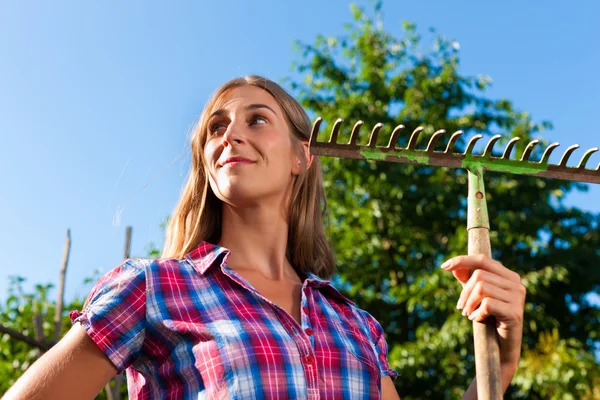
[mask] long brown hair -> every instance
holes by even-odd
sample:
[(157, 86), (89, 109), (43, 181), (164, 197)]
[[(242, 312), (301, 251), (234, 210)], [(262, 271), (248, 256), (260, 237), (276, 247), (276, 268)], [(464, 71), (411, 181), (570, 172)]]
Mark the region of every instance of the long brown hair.
[(301, 142), (309, 140), (311, 127), (309, 118), (299, 103), (275, 82), (259, 76), (247, 76), (231, 80), (218, 88), (204, 109), (198, 122), (192, 132), (191, 141), (191, 155), (192, 163), (188, 179), (173, 213), (167, 225), (165, 246), (161, 257), (181, 259), (203, 241), (215, 244), (220, 240), (222, 202), (215, 195), (210, 187), (204, 162), (204, 145), (206, 145), (208, 116), (212, 113), (216, 104), (225, 93), (237, 87), (249, 85), (258, 87), (268, 92), (278, 103), (283, 110), (287, 124), (292, 134), (293, 144), (302, 164), (301, 173), (295, 179), (289, 211), (287, 253), (288, 260), (298, 272), (311, 272), (323, 278), (329, 278), (334, 273), (335, 267), (333, 253), (325, 235), (324, 220), (327, 210), (327, 204), (324, 192), (320, 162), (316, 156), (308, 169)]

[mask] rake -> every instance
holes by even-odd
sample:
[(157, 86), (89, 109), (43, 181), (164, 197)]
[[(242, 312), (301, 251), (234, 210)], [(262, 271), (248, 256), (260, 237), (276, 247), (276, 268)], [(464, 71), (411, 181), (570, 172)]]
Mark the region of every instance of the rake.
[[(359, 121), (354, 125), (348, 143), (338, 143), (338, 136), (343, 119), (337, 119), (333, 125), (329, 141), (320, 143), (317, 139), (322, 119), (317, 118), (313, 126), (309, 142), (310, 153), (316, 155), (432, 166), (463, 168), (468, 171), (468, 210), (467, 214), (468, 248), (468, 255), (483, 255), (491, 257), (491, 249), (489, 235), (489, 222), (483, 176), (484, 171), (493, 171), (600, 184), (600, 163), (594, 170), (585, 167), (593, 153), (599, 151), (597, 147), (586, 150), (577, 167), (567, 166), (569, 159), (579, 145), (573, 145), (567, 148), (558, 164), (549, 164), (549, 158), (560, 143), (551, 143), (545, 150), (539, 162), (530, 159), (534, 149), (540, 142), (536, 139), (528, 143), (520, 159), (511, 159), (512, 150), (520, 139), (519, 137), (512, 138), (507, 144), (501, 156), (493, 156), (494, 145), (503, 137), (499, 135), (492, 136), (480, 155), (473, 154), (474, 146), (484, 136), (479, 134), (472, 137), (463, 152), (455, 152), (456, 143), (464, 132), (458, 131), (451, 135), (444, 151), (438, 151), (434, 149), (438, 141), (446, 132), (440, 129), (432, 135), (425, 149), (417, 149), (417, 141), (424, 128), (419, 127), (413, 131), (405, 148), (395, 147), (404, 125), (399, 125), (394, 129), (386, 147), (377, 146), (378, 135), (383, 126), (380, 122), (374, 126), (367, 145), (361, 145), (357, 143), (359, 132), (363, 122)], [(473, 328), (478, 399), (497, 400), (502, 398), (499, 349), (495, 320), (488, 317), (483, 323), (473, 322)]]

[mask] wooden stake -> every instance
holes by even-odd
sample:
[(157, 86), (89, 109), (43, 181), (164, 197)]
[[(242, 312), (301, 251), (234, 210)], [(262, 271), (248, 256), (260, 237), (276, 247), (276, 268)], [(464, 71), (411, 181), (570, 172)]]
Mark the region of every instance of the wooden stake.
[(131, 239), (132, 233), (132, 228), (133, 227), (129, 226), (126, 229), (126, 238), (125, 242), (124, 259), (126, 259), (130, 258)]
[(33, 316), (32, 320), (34, 331), (34, 335), (37, 341), (41, 343), (45, 343), (47, 341), (46, 340), (43, 329), (43, 317), (41, 313), (40, 313), (38, 309)]
[(63, 305), (64, 299), (65, 282), (66, 278), (66, 272), (70, 254), (71, 242), (70, 229), (67, 229), (65, 244), (63, 254), (63, 258), (61, 267), (60, 271), (59, 286), (58, 294), (55, 312), (54, 321), (54, 341), (55, 343), (59, 341), (61, 334)]

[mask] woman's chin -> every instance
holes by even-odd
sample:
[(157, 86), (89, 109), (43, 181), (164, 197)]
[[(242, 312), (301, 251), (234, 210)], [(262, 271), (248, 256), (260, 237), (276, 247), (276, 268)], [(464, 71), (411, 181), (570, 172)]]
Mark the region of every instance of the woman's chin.
[(234, 207), (245, 207), (254, 206), (261, 203), (260, 202), (262, 196), (256, 192), (255, 188), (247, 187), (239, 187), (242, 186), (248, 186), (246, 185), (232, 185), (225, 189), (220, 192), (221, 196), (219, 196), (222, 201)]

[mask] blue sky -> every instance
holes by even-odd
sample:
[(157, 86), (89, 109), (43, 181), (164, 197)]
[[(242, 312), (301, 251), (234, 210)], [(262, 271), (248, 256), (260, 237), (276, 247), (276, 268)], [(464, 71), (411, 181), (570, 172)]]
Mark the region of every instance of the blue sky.
[[(161, 244), (160, 222), (169, 215), (176, 202), (188, 168), (187, 134), (211, 92), (220, 84), (236, 76), (257, 73), (278, 81), (293, 74), (290, 64), (300, 56), (293, 52), (292, 40), (312, 41), (317, 34), (334, 35), (343, 32), (343, 24), (352, 20), (346, 1), (271, 1), (169, 2), (143, 1), (67, 2), (25, 2), (9, 1), (0, 2), (0, 171), (0, 250), (3, 262), (0, 268), (0, 298), (5, 296), (9, 275), (22, 275), (31, 283), (57, 282), (66, 228), (72, 229), (72, 248), (67, 281), (67, 296), (85, 295), (90, 288), (81, 283), (96, 270), (108, 271), (122, 260), (125, 226), (133, 226), (132, 256), (145, 256), (147, 243)], [(518, 108), (530, 112), (535, 121), (551, 120), (555, 128), (545, 133), (546, 139), (567, 144), (578, 143), (587, 148), (600, 145), (600, 132), (595, 121), (600, 110), (600, 23), (600, 3), (589, 1), (574, 7), (564, 2), (526, 2), (508, 1), (483, 4), (476, 2), (409, 2), (388, 0), (384, 5), (385, 29), (400, 35), (402, 19), (413, 21), (424, 34), (430, 26), (461, 43), (462, 74), (487, 74), (494, 80), (489, 96), (510, 98)], [(586, 193), (570, 195), (567, 203), (596, 213), (600, 211), (600, 188), (597, 184)], [(596, 166), (600, 159), (597, 153), (590, 162)]]

